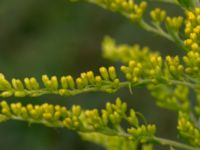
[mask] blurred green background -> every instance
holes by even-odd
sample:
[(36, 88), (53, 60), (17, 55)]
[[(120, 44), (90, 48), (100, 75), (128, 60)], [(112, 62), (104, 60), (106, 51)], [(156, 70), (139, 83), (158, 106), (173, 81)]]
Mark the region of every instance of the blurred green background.
[[(40, 78), (41, 74), (55, 75), (59, 76), (69, 74), (71, 74), (76, 77), (79, 73), (90, 69), (97, 72), (98, 68), (102, 65), (108, 66), (112, 63), (106, 60), (101, 57), (101, 41), (105, 35), (109, 35), (116, 39), (118, 43), (139, 43), (144, 46), (148, 45), (153, 50), (159, 50), (164, 55), (177, 53), (178, 49), (174, 44), (152, 34), (144, 31), (121, 16), (92, 5), (83, 3), (72, 3), (62, 0), (22, 0), (18, 1), (14, 0), (0, 0), (0, 72), (3, 72), (9, 79), (13, 77), (21, 78), (34, 76)], [(0, 149), (3, 150), (92, 150), (101, 150), (104, 149), (91, 143), (83, 141), (76, 133), (65, 129), (58, 129), (48, 128), (41, 125), (29, 124), (22, 122), (11, 121), (0, 124)], [(123, 89), (118, 92), (110, 95), (101, 93), (92, 93), (79, 95), (72, 97), (47, 96), (43, 96), (39, 98), (27, 98), (17, 99), (24, 103), (41, 103), (45, 102), (54, 103), (58, 103), (69, 107), (73, 104), (80, 104), (84, 108), (103, 107), (107, 100), (114, 101), (116, 97), (120, 96), (124, 100), (128, 102), (128, 106), (136, 109), (144, 114), (149, 122), (155, 122), (158, 126), (158, 135), (165, 137), (176, 138), (176, 117), (175, 113), (156, 107), (150, 95), (145, 89), (135, 90), (132, 96), (127, 89)], [(164, 7), (169, 10), (171, 15), (182, 12), (176, 7), (165, 4), (164, 5), (151, 3), (150, 8), (157, 6)], [(14, 97), (7, 100), (10, 101), (18, 101)], [(113, 64), (117, 66), (120, 64)]]

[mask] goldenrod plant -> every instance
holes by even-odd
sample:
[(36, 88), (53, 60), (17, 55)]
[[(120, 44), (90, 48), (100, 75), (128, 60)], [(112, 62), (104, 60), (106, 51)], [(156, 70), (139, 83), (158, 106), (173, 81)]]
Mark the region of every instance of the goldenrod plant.
[[(74, 105), (70, 108), (58, 105), (54, 105), (46, 103), (39, 105), (28, 104), (24, 105), (21, 102), (9, 104), (5, 99), (0, 104), (1, 108), (0, 121), (16, 120), (25, 121), (29, 123), (38, 123), (49, 127), (58, 128), (66, 128), (74, 131), (78, 133), (86, 140), (93, 142), (102, 146), (109, 150), (153, 150), (156, 145), (167, 146), (172, 150), (178, 149), (187, 150), (200, 150), (200, 0), (159, 0), (157, 1), (174, 4), (182, 8), (184, 16), (168, 16), (167, 11), (160, 8), (156, 8), (147, 13), (151, 21), (146, 21), (145, 16), (149, 4), (155, 0), (141, 0), (137, 2), (133, 0), (83, 0), (83, 1), (97, 5), (105, 9), (122, 14), (133, 23), (137, 24), (145, 30), (151, 32), (168, 40), (178, 45), (179, 49), (183, 51), (183, 56), (176, 55), (172, 56), (168, 55), (164, 57), (158, 52), (152, 51), (147, 47), (142, 47), (137, 44), (130, 46), (126, 44), (119, 45), (109, 36), (105, 37), (102, 43), (103, 57), (121, 63), (121, 67), (117, 68), (113, 66), (103, 66), (99, 68), (99, 73), (96, 74), (92, 71), (85, 71), (75, 78), (70, 75), (65, 75), (61, 77), (44, 75), (39, 80), (34, 77), (29, 77), (22, 79), (13, 78), (9, 81), (3, 73), (0, 74), (0, 96), (4, 99), (14, 96), (19, 98), (24, 97), (36, 97), (47, 94), (54, 94), (62, 96), (72, 96), (87, 92), (102, 92), (111, 93), (116, 92), (122, 88), (126, 88), (132, 93), (136, 87), (146, 87), (155, 99), (156, 104), (160, 107), (171, 110), (176, 112), (178, 116), (177, 121), (177, 126), (178, 138), (176, 141), (162, 138), (157, 136), (156, 129), (160, 127), (147, 122), (143, 115), (128, 107), (126, 103), (117, 97), (115, 104), (107, 102), (104, 109), (100, 110), (96, 109), (83, 109), (78, 105)], [(196, 98), (192, 101), (191, 95)]]

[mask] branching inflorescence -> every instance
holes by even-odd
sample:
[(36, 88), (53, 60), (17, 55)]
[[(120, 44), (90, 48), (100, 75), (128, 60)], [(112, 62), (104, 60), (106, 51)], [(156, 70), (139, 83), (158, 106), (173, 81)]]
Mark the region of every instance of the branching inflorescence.
[[(117, 91), (122, 88), (127, 87), (132, 92), (134, 88), (143, 87), (147, 88), (155, 99), (158, 106), (172, 110), (178, 113), (177, 129), (179, 133), (179, 137), (184, 140), (184, 143), (180, 143), (155, 136), (156, 126), (149, 124), (141, 124), (138, 118), (139, 114), (132, 109), (128, 110), (127, 105), (118, 98), (115, 104), (107, 103), (105, 108), (100, 111), (96, 109), (88, 110), (81, 109), (81, 106), (74, 106), (70, 109), (57, 105), (56, 106), (49, 104), (35, 105), (29, 104), (24, 106), (20, 103), (9, 104), (5, 101), (1, 101), (1, 110), (0, 121), (15, 120), (22, 120), (31, 123), (39, 123), (51, 127), (67, 128), (79, 132), (82, 137), (87, 140), (92, 141), (103, 146), (109, 150), (120, 150), (137, 149), (140, 144), (143, 150), (153, 150), (153, 143), (170, 146), (171, 148), (175, 147), (187, 150), (200, 150), (200, 127), (199, 123), (200, 117), (200, 44), (200, 13), (199, 2), (195, 0), (187, 1), (178, 0), (176, 1), (167, 0), (163, 1), (178, 5), (182, 7), (186, 17), (180, 16), (172, 17), (168, 16), (165, 10), (158, 8), (153, 9), (149, 14), (151, 22), (147, 23), (144, 18), (144, 14), (147, 7), (147, 1), (142, 1), (138, 4), (133, 0), (85, 0), (88, 2), (93, 3), (104, 8), (121, 14), (130, 20), (131, 22), (136, 23), (144, 29), (163, 37), (177, 44), (184, 53), (183, 56), (161, 56), (159, 52), (152, 51), (147, 47), (142, 47), (138, 45), (129, 46), (125, 44), (117, 45), (113, 39), (107, 36), (104, 40), (102, 46), (104, 57), (113, 61), (117, 61), (122, 63), (121, 67), (117, 68), (113, 66), (107, 67), (100, 67), (97, 75), (92, 71), (82, 72), (79, 77), (75, 78), (70, 75), (60, 77), (43, 75), (40, 80), (33, 77), (29, 78), (25, 78), (22, 80), (13, 78), (9, 81), (3, 74), (0, 74), (0, 96), (4, 98), (13, 96), (18, 97), (27, 97), (25, 96), (35, 97), (47, 94), (56, 94), (62, 96), (71, 96), (87, 92), (101, 92), (112, 93)], [(191, 94), (195, 94), (195, 101), (191, 101)], [(120, 71), (124, 75), (119, 79)], [(128, 127), (122, 127), (125, 121)], [(122, 145), (116, 144), (116, 141), (123, 144)]]
[[(119, 97), (114, 104), (108, 102), (105, 108), (100, 111), (96, 109), (86, 110), (82, 110), (79, 105), (73, 105), (70, 110), (63, 106), (45, 103), (41, 105), (36, 105), (28, 104), (24, 106), (20, 103), (13, 103), (9, 105), (6, 101), (1, 101), (1, 113), (0, 118), (1, 122), (8, 120), (19, 120), (26, 121), (30, 123), (38, 123), (43, 124), (49, 127), (66, 128), (77, 131), (84, 135), (84, 133), (94, 133), (103, 134), (109, 136), (116, 136), (123, 137), (128, 140), (143, 141), (149, 140), (153, 140), (155, 133), (156, 129), (155, 125), (147, 124), (140, 125), (137, 115), (135, 111), (131, 108), (129, 112), (127, 112), (127, 103), (122, 103)], [(122, 121), (128, 122), (129, 126), (127, 129), (123, 129), (121, 126)]]

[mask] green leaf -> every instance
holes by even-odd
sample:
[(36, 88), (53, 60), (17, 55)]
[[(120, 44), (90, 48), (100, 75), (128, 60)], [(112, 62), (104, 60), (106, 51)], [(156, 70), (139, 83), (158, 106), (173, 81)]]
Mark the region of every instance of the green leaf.
[(187, 9), (189, 9), (193, 7), (194, 7), (194, 3), (193, 0), (178, 0), (179, 4), (183, 7)]

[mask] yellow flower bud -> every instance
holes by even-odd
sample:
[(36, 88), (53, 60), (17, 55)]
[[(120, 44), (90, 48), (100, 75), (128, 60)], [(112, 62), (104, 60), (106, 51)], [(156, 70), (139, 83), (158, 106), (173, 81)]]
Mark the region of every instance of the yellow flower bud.
[(68, 84), (67, 80), (65, 76), (62, 76), (61, 78), (61, 82), (62, 88), (67, 89), (68, 88)]
[(51, 113), (44, 113), (43, 116), (44, 119), (47, 120), (51, 120), (53, 116), (52, 115)]
[(101, 76), (97, 76), (96, 75), (95, 80), (96, 85), (100, 86), (102, 84), (102, 80)]
[(5, 97), (9, 97), (13, 95), (13, 92), (11, 91), (5, 91), (1, 93), (0, 96)]
[(100, 70), (100, 73), (104, 80), (109, 80), (109, 75), (107, 69), (104, 67), (100, 67), (99, 72)]
[[(88, 77), (86, 73), (81, 73), (81, 77), (85, 85), (88, 85), (89, 81), (88, 83)], [(90, 74), (89, 76), (91, 76)]]
[(13, 87), (17, 90), (24, 90), (24, 88), (23, 84), (20, 80), (14, 79), (12, 79), (12, 83)]
[(84, 84), (83, 80), (81, 78), (77, 78), (76, 81), (77, 88), (80, 89), (84, 88), (85, 85)]
[(94, 77), (94, 73), (91, 71), (90, 71), (86, 73), (87, 75), (88, 80), (90, 84), (94, 84), (95, 78)]
[(25, 85), (28, 90), (31, 90), (32, 88), (30, 81), (30, 79), (29, 78), (25, 78), (24, 81)]
[(40, 88), (39, 84), (35, 78), (33, 77), (31, 77), (30, 80), (30, 82), (32, 89), (36, 90)]
[(116, 71), (115, 67), (112, 66), (108, 68), (109, 75), (111, 80), (115, 80), (117, 77)]
[(69, 86), (72, 90), (73, 89), (75, 88), (75, 84), (74, 80), (72, 76), (67, 76), (66, 78)]

